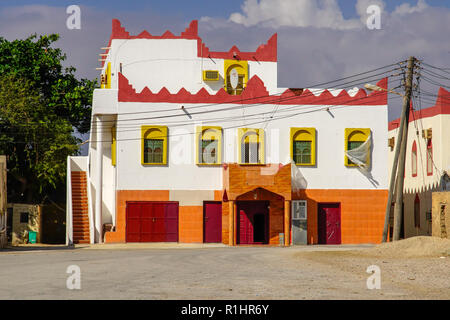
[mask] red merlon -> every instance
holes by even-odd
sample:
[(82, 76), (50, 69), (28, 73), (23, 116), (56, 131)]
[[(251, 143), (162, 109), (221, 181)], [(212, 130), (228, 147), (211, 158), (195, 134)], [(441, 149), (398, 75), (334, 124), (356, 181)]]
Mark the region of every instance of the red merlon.
[[(245, 60), (250, 60), (276, 62), (277, 60), (277, 34), (273, 35), (266, 44), (260, 45), (255, 52), (241, 52), (235, 45), (227, 52), (213, 52), (203, 43), (201, 38), (198, 35), (198, 20), (193, 20), (180, 36), (175, 36), (172, 32), (166, 31), (162, 36), (154, 36), (145, 30), (136, 36), (131, 36), (121, 24), (119, 20), (113, 18), (112, 23), (112, 31), (109, 42), (108, 47), (110, 46), (113, 39), (180, 39), (197, 40), (198, 57), (224, 59), (235, 59), (234, 54), (237, 55), (236, 59)], [(108, 49), (103, 53), (109, 53)], [(102, 61), (102, 66), (105, 64)]]
[[(435, 105), (431, 107), (420, 110), (411, 111), (413, 110), (412, 104), (409, 116), (409, 122), (442, 114), (450, 114), (450, 92), (441, 87), (440, 87)], [(388, 130), (390, 131), (396, 129), (400, 126), (400, 119), (396, 119), (388, 123)]]
[[(307, 89), (297, 96), (289, 89), (279, 96), (271, 96), (264, 85), (263, 81), (256, 75), (249, 80), (242, 94), (238, 96), (230, 95), (222, 88), (215, 94), (211, 94), (204, 88), (193, 94), (182, 88), (176, 93), (172, 94), (164, 87), (157, 93), (153, 93), (147, 86), (138, 94), (130, 84), (128, 80), (123, 74), (119, 73), (119, 91), (118, 98), (119, 102), (159, 102), (182, 103), (213, 103), (246, 104), (263, 104), (300, 105), (328, 105), (332, 106), (347, 105), (387, 105), (387, 92), (375, 92), (367, 95), (366, 91), (362, 89), (352, 98), (344, 89), (338, 96), (334, 97), (327, 89), (317, 97)], [(377, 85), (387, 85), (387, 79), (383, 79)]]

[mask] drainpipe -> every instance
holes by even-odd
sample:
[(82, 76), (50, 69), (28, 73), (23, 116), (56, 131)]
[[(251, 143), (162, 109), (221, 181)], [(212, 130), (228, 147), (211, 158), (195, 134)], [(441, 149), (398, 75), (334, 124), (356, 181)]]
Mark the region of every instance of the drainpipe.
[(103, 141), (102, 143), (103, 135), (103, 126), (101, 117), (97, 115), (96, 129), (97, 127), (97, 139), (96, 144), (97, 148), (96, 167), (97, 171), (96, 178), (96, 182), (95, 213), (95, 243), (102, 243), (102, 181), (102, 171), (103, 149)]

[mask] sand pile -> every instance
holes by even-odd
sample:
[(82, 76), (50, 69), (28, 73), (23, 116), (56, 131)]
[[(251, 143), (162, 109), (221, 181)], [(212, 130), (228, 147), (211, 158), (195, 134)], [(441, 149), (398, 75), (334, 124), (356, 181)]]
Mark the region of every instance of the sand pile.
[(400, 258), (411, 257), (429, 257), (433, 256), (440, 257), (442, 256), (446, 257), (450, 257), (450, 239), (443, 239), (435, 237), (419, 236), (393, 242), (383, 243), (369, 249), (364, 250), (364, 254), (370, 255), (372, 256)]

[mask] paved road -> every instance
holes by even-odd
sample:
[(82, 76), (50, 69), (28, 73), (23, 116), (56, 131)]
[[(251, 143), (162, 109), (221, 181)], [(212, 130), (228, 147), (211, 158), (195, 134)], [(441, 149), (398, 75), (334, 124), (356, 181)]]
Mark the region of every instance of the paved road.
[[(367, 274), (365, 265), (350, 272), (322, 262), (302, 256), (302, 252), (326, 249), (314, 246), (289, 248), (269, 247), (229, 247), (121, 249), (100, 249), (44, 250), (25, 252), (14, 252), (0, 253), (0, 299), (297, 299), (357, 299), (414, 298), (414, 292), (400, 284), (393, 283), (383, 284), (382, 290), (368, 290), (366, 286)], [(69, 276), (66, 272), (69, 265), (78, 265), (81, 271), (81, 290), (68, 290), (65, 282)], [(347, 247), (335, 247), (331, 250), (347, 250)]]

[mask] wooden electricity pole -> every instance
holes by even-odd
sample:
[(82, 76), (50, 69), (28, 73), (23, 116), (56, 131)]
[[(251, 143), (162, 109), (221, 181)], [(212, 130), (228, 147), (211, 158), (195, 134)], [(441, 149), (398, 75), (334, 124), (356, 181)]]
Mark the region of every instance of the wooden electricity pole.
[[(396, 184), (394, 215), (394, 225), (393, 240), (395, 241), (399, 240), (403, 213), (403, 191), (404, 185), (405, 165), (409, 120), (410, 107), (413, 83), (413, 77), (416, 58), (410, 57), (408, 60), (405, 88), (405, 94), (403, 98), (403, 102), (401, 126), (403, 125), (403, 130), (399, 131), (399, 138), (401, 134), (401, 143), (399, 147), (398, 166)], [(388, 203), (389, 207), (392, 204)]]
[[(408, 69), (406, 77), (405, 90), (405, 95), (403, 95), (403, 105), (399, 129), (396, 144), (394, 157), (392, 165), (388, 199), (386, 206), (385, 216), (385, 220), (382, 238), (382, 242), (387, 242), (389, 220), (394, 194), (394, 190), (397, 186), (396, 195), (397, 195), (395, 204), (400, 204), (394, 208), (401, 211), (395, 211), (394, 229), (397, 233), (397, 239), (394, 235), (394, 240), (399, 240), (398, 239), (401, 226), (402, 210), (400, 206), (403, 202), (403, 185), (405, 160), (409, 119), (410, 105), (412, 90), (412, 85), (415, 62), (415, 57), (410, 57), (408, 61)], [(401, 151), (405, 151), (402, 154), (401, 161), (403, 164), (401, 169), (397, 170), (399, 163), (399, 158)], [(399, 190), (399, 181), (401, 183), (401, 187)], [(398, 172), (403, 172), (399, 176)]]

